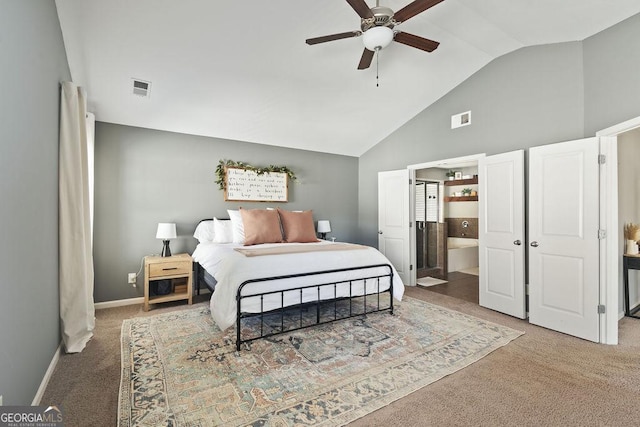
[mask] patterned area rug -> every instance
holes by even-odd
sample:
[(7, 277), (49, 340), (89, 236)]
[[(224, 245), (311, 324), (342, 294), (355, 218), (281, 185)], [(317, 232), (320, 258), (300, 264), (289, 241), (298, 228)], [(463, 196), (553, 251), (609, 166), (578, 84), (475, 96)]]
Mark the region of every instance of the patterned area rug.
[(122, 374), (120, 388), (118, 426), (267, 426), (342, 425), (359, 418), (443, 377), (469, 365), (521, 335), (518, 331), (405, 296), (403, 303), (397, 303), (394, 315), (384, 312), (296, 331), (252, 342), (249, 348), (236, 353), (233, 328), (222, 332), (214, 325), (206, 302), (187, 310), (125, 320), (122, 326)]

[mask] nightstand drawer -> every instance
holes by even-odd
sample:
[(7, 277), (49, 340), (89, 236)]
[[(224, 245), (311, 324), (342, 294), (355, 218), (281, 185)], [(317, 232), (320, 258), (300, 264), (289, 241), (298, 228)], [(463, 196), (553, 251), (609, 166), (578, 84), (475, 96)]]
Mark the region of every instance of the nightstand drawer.
[(159, 277), (173, 275), (185, 274), (189, 274), (192, 267), (191, 262), (179, 261), (173, 262), (167, 262), (152, 264), (149, 265), (149, 278)]

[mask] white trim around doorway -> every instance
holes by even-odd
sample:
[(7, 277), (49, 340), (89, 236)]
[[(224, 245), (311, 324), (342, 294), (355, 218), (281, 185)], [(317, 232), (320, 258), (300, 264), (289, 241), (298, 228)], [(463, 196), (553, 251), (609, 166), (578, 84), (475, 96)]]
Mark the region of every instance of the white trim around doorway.
[(601, 343), (613, 345), (618, 344), (618, 321), (621, 317), (620, 312), (619, 293), (621, 278), (621, 272), (619, 268), (619, 262), (621, 254), (618, 232), (618, 177), (617, 154), (617, 135), (624, 133), (640, 127), (640, 116), (597, 132), (596, 136), (600, 137), (600, 154), (606, 155), (606, 161), (603, 167), (600, 179), (600, 228), (607, 232), (606, 239), (602, 240), (600, 267), (601, 283), (605, 283), (605, 287), (601, 287), (601, 302), (605, 307), (604, 320), (601, 324)]
[(434, 161), (411, 165), (407, 166), (407, 169), (414, 170), (439, 167), (446, 167), (450, 165), (456, 168), (459, 164), (464, 163), (476, 161), (486, 156), (485, 152), (480, 154), (470, 155), (456, 158), (452, 158)]
[[(407, 168), (409, 170), (411, 181), (409, 214), (411, 224), (415, 222), (415, 175), (417, 170), (432, 168), (438, 168), (459, 167), (464, 164), (473, 162), (477, 163), (479, 159), (483, 158), (487, 155), (485, 153), (472, 155), (427, 162), (418, 164), (408, 165)], [(411, 232), (410, 235), (410, 261), (411, 265), (417, 265), (417, 257), (415, 233)], [(415, 287), (417, 279), (417, 269), (413, 268), (410, 273), (410, 285)]]

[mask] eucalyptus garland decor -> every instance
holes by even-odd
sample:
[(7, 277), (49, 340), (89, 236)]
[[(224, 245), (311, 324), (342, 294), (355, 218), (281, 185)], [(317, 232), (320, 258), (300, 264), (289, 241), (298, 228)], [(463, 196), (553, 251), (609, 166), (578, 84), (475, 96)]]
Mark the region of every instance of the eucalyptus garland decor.
[(280, 166), (270, 165), (267, 167), (256, 167), (242, 162), (238, 162), (231, 160), (220, 160), (216, 169), (216, 175), (217, 177), (216, 182), (221, 190), (225, 190), (225, 167), (233, 167), (248, 170), (254, 172), (258, 175), (260, 175), (271, 172), (286, 173), (291, 181), (295, 181), (297, 178), (294, 172), (286, 166)]

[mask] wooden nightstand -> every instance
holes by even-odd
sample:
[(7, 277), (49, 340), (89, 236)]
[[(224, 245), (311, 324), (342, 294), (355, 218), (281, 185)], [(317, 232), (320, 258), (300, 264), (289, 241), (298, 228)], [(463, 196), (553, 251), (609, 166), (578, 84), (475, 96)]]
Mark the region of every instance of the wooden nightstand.
[(629, 298), (629, 270), (640, 270), (640, 255), (625, 254), (623, 257), (623, 272), (624, 294), (624, 302), (625, 316), (640, 318), (640, 306), (638, 306), (631, 308)]
[[(155, 256), (146, 256), (144, 259), (144, 269), (145, 273), (144, 288), (144, 310), (148, 312), (150, 304), (154, 304), (172, 301), (183, 300), (188, 300), (188, 304), (192, 304), (192, 257), (185, 253), (167, 257)], [(150, 288), (154, 281), (169, 280), (169, 293), (161, 295), (154, 294)]]

